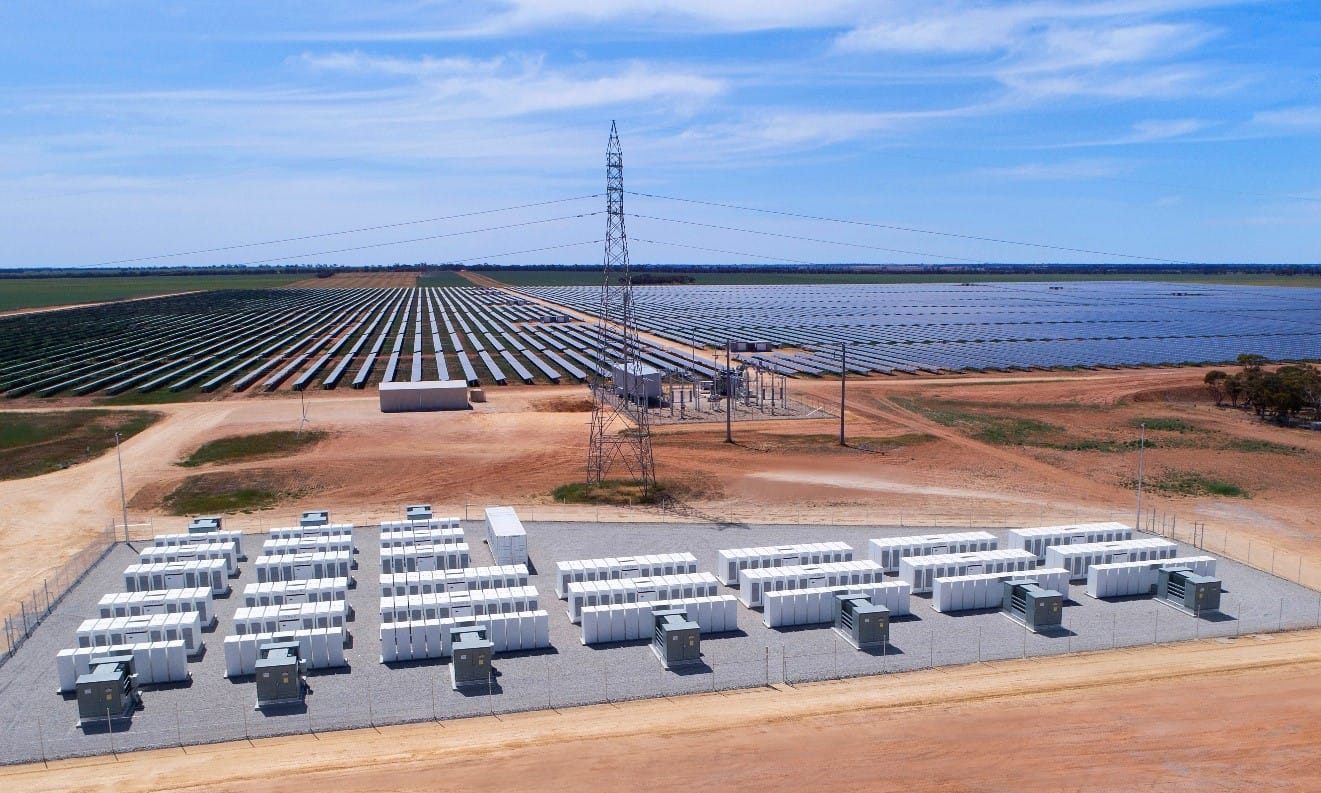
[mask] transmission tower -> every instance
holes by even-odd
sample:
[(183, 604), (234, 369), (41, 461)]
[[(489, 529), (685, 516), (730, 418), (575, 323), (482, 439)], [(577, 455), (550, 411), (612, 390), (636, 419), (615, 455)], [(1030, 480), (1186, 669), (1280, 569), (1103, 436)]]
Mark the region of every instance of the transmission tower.
[(600, 485), (617, 466), (626, 470), (629, 479), (639, 482), (647, 493), (656, 485), (646, 400), (631, 399), (632, 387), (616, 388), (615, 372), (632, 372), (641, 362), (638, 356), (639, 344), (633, 299), (623, 204), (623, 158), (616, 127), (612, 121), (607, 153), (607, 225), (604, 254), (604, 269), (596, 336), (598, 358), (607, 375), (592, 375), (589, 380), (593, 398), (593, 406), (587, 464), (587, 486)]

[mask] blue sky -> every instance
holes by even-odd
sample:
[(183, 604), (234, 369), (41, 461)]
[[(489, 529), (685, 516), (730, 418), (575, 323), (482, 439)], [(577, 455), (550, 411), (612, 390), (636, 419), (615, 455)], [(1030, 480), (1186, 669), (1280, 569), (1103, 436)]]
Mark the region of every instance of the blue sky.
[[(940, 232), (936, 234), (775, 216), (634, 195), (626, 201), (632, 258), (636, 263), (762, 261), (811, 262), (1317, 262), (1321, 244), (1321, 9), (1315, 1), (1065, 0), (972, 3), (965, 0), (683, 0), (609, 3), (592, 0), (152, 3), (110, 0), (78, 3), (6, 3), (0, 15), (0, 266), (84, 266), (418, 220), (601, 193), (608, 124), (617, 118), (625, 153), (625, 187), (639, 192)], [(373, 264), (401, 261), (600, 262), (604, 220), (600, 197), (471, 217), (143, 262), (161, 264), (220, 264), (268, 260)], [(351, 251), (342, 249), (420, 238), (434, 239)]]

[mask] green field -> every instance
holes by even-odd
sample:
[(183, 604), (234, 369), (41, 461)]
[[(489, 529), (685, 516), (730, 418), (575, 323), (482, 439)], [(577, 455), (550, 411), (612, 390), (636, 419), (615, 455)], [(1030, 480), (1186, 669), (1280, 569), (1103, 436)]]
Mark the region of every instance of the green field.
[(475, 286), (472, 282), (453, 271), (439, 271), (425, 274), (419, 277), (417, 283), (417, 287), (468, 287)]
[(0, 311), (89, 303), (201, 290), (224, 289), (254, 289), (278, 287), (307, 278), (304, 274), (237, 274), (226, 274), (49, 278), (0, 278)]
[(178, 465), (194, 467), (206, 464), (227, 463), (292, 455), (311, 447), (328, 437), (328, 432), (310, 430), (305, 432), (279, 431), (257, 434), (225, 437), (205, 443)]
[(0, 480), (27, 478), (66, 468), (98, 457), (115, 445), (114, 433), (119, 432), (123, 441), (151, 426), (163, 416), (159, 413), (142, 411), (75, 410), (58, 412), (0, 412)]
[[(746, 271), (685, 273), (653, 270), (642, 270), (646, 274), (656, 276), (690, 276), (696, 285), (784, 285), (807, 284), (901, 284), (1102, 281), (1145, 281), (1231, 285), (1321, 287), (1321, 275), (1278, 276), (1258, 274), (1235, 274), (1215, 275), (1193, 274), (1095, 274), (954, 274), (759, 272)], [(478, 270), (483, 275), (512, 286), (596, 286), (602, 283), (601, 271), (511, 270)]]

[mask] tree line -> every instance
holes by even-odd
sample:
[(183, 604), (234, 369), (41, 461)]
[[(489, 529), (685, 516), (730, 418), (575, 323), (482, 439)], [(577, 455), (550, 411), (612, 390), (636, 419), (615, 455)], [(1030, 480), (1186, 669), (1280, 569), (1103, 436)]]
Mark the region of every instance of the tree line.
[(1253, 410), (1259, 417), (1283, 423), (1304, 413), (1310, 413), (1314, 420), (1321, 419), (1321, 370), (1309, 363), (1282, 365), (1273, 370), (1266, 369), (1267, 358), (1254, 354), (1241, 354), (1236, 359), (1242, 371), (1232, 374), (1217, 369), (1206, 373), (1204, 381), (1220, 406), (1227, 399), (1233, 407)]

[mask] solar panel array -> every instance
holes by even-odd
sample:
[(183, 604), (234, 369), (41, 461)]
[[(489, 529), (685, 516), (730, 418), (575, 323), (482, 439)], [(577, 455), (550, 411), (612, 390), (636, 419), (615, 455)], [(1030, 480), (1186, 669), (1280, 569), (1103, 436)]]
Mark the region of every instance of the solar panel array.
[[(597, 353), (594, 322), (550, 321), (554, 310), (503, 290), (475, 288), (253, 290), (213, 292), (0, 319), (0, 388), (8, 397), (101, 394), (163, 390), (212, 392), (218, 390), (334, 388), (347, 383), (357, 389), (381, 382), (460, 379), (472, 385), (583, 382), (590, 372), (608, 373), (610, 362)], [(661, 345), (648, 344), (642, 357), (660, 368), (694, 367), (710, 376), (715, 367), (703, 361), (690, 362)], [(621, 349), (616, 336), (611, 353)]]
[[(209, 292), (0, 319), (0, 390), (10, 397), (173, 391), (260, 390), (363, 387), (384, 381), (462, 379), (473, 385), (582, 382), (593, 372), (605, 374), (622, 349), (616, 334), (604, 356), (597, 350), (594, 322), (561, 316), (559, 305), (590, 316), (599, 308), (599, 287), (537, 287), (515, 290), (446, 287), (409, 289), (288, 289)], [(712, 354), (730, 340), (771, 341), (774, 351), (739, 354), (737, 359), (786, 375), (816, 375), (839, 371), (839, 343), (849, 343), (849, 370), (856, 373), (925, 372), (1232, 362), (1240, 353), (1255, 353), (1275, 361), (1321, 359), (1321, 289), (1134, 282), (1065, 282), (956, 285), (668, 286), (634, 288), (638, 322), (644, 334), (642, 360), (663, 371), (686, 371), (708, 380), (718, 372)]]
[[(634, 287), (635, 303), (640, 330), (682, 344), (722, 348), (727, 341), (766, 340), (779, 348), (771, 353), (736, 356), (786, 374), (821, 374), (839, 371), (839, 344), (847, 341), (849, 370), (856, 373), (1026, 369), (1056, 367), (1098, 367), (1231, 362), (1241, 353), (1261, 354), (1271, 360), (1307, 360), (1321, 357), (1321, 289), (1138, 282), (1072, 282), (897, 285), (705, 286)], [(593, 287), (533, 287), (518, 291), (590, 314), (600, 303)]]

